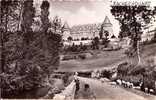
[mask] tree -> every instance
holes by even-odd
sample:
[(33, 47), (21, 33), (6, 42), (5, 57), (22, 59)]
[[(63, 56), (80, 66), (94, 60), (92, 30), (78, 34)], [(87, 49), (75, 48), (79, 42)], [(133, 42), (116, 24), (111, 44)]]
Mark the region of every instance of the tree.
[(104, 31), (105, 35), (105, 38), (108, 39), (109, 33), (108, 31)]
[(35, 16), (35, 8), (33, 6), (33, 0), (25, 0), (24, 3), (22, 17), (23, 20), (22, 21), (21, 27), (23, 32), (25, 33), (32, 32), (32, 28), (31, 27), (34, 20), (33, 19)]
[[(2, 69), (2, 75), (0, 72), (1, 82), (1, 86), (2, 94), (5, 94), (5, 92), (9, 92), (10, 93), (14, 91), (15, 92), (16, 90), (16, 92), (23, 89), (23, 87), (17, 87), (20, 86), (27, 86), (29, 87), (27, 83), (25, 83), (29, 81), (27, 80), (22, 81), (24, 80), (22, 79), (26, 77), (22, 77), (27, 75), (30, 77), (28, 78), (29, 80), (32, 73), (32, 72), (28, 74), (29, 73), (24, 73), (25, 71), (31, 67), (26, 65), (29, 63), (25, 64), (20, 62), (23, 60), (22, 54), (23, 55), (23, 34), (20, 34), (23, 32), (19, 32), (18, 28), (20, 17), (20, 11), (19, 7), (20, 3), (18, 0), (1, 0), (0, 3), (0, 32), (1, 37), (0, 35), (1, 42), (0, 40), (1, 48), (1, 57), (0, 66)], [(22, 66), (26, 66), (27, 66), (24, 71), (23, 69), (25, 68)], [(31, 80), (30, 84), (32, 82)], [(34, 77), (33, 75), (32, 77)], [(20, 79), (20, 83), (19, 81)]]
[(17, 10), (18, 6), (18, 1), (6, 0), (1, 0), (0, 3), (0, 30), (1, 34), (0, 35), (2, 36), (0, 36), (1, 56), (1, 62), (0, 60), (1, 64), (2, 72), (4, 72), (5, 68), (4, 68), (6, 64), (6, 45), (5, 45), (8, 39), (9, 34), (10, 35), (8, 32), (9, 31), (15, 31), (17, 30), (16, 26), (17, 26), (18, 15), (18, 11), (17, 13), (13, 11)]
[(132, 41), (132, 48), (130, 49), (134, 49), (129, 51), (135, 51), (135, 53), (132, 53), (134, 57), (136, 53), (137, 54), (138, 62), (139, 65), (141, 62), (139, 46), (139, 41), (141, 38), (143, 23), (146, 24), (150, 23), (152, 17), (155, 13), (156, 12), (152, 10), (147, 6), (133, 5), (135, 6), (112, 6), (111, 12), (119, 22), (121, 26), (120, 25), (121, 31), (120, 33), (122, 37), (125, 36), (130, 36)]
[(27, 44), (27, 46), (32, 38), (32, 34), (33, 36), (32, 32), (32, 28), (31, 27), (33, 23), (35, 15), (35, 8), (33, 6), (33, 0), (28, 0), (24, 1), (22, 16), (22, 18), (21, 29), (24, 34), (24, 44)]
[(101, 40), (103, 37), (103, 23), (100, 28), (99, 35)]
[(156, 28), (155, 30), (153, 39), (156, 40)]
[(52, 27), (53, 27), (55, 32), (60, 33), (60, 32), (63, 33), (63, 28), (65, 27), (62, 27), (61, 20), (58, 16), (55, 16), (53, 22), (52, 23)]
[(111, 41), (107, 38), (103, 38), (102, 40), (102, 44), (106, 47), (108, 47), (108, 43)]
[(73, 40), (71, 36), (70, 35), (67, 39), (68, 41), (72, 41)]
[[(61, 35), (54, 31), (48, 31), (49, 27), (50, 26), (43, 25), (40, 27), (45, 27), (46, 30), (41, 30), (33, 32), (32, 28), (31, 27), (34, 22), (34, 18), (35, 12), (33, 5), (33, 0), (22, 0), (22, 2), (18, 0), (16, 1), (18, 2), (10, 2), (15, 0), (0, 0), (0, 36), (0, 43), (1, 47), (0, 54), (1, 54), (0, 69), (2, 66), (3, 72), (4, 73), (0, 73), (0, 76), (2, 80), (1, 85), (2, 90), (2, 94), (5, 94), (5, 92), (14, 93), (18, 93), (19, 91), (28, 90), (37, 87), (42, 84), (43, 81), (47, 75), (50, 75), (50, 71), (55, 69), (58, 68), (53, 66), (58, 66), (59, 62), (59, 53), (61, 45), (62, 38)], [(16, 26), (15, 30), (13, 26), (14, 25)], [(44, 9), (43, 11), (49, 11)], [(61, 27), (61, 25), (59, 29), (63, 28)], [(54, 30), (54, 27), (50, 27), (53, 28)], [(45, 17), (48, 18), (48, 16)]]
[(49, 27), (50, 27), (50, 24), (48, 16), (49, 16), (49, 9), (50, 5), (48, 1), (43, 1), (40, 7), (41, 9), (41, 18), (42, 26), (41, 24), (42, 29), (43, 30), (41, 31), (46, 33), (47, 32)]
[[(49, 15), (49, 9), (50, 5), (48, 1), (43, 1), (40, 7), (41, 9), (41, 24), (42, 22), (41, 29), (42, 27), (41, 33), (42, 41), (41, 39), (42, 46), (42, 50), (44, 50), (44, 56), (46, 57), (50, 57), (45, 59), (45, 62), (43, 66), (48, 68), (47, 71), (52, 71), (50, 73), (55, 69), (57, 69), (59, 64), (59, 52), (62, 45), (61, 46), (62, 38), (61, 32), (62, 32), (61, 20), (60, 20), (57, 18), (55, 16), (51, 24), (51, 22), (50, 22), (48, 17)], [(50, 72), (46, 72), (48, 73)]]
[(99, 49), (99, 45), (98, 47), (99, 43), (99, 38), (97, 37), (95, 37), (92, 42), (92, 48), (95, 49)]

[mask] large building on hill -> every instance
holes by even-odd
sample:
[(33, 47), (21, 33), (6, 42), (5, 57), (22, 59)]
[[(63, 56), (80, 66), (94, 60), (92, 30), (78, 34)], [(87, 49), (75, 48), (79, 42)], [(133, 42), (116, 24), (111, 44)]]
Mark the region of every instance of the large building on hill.
[(99, 37), (99, 33), (102, 26), (103, 28), (103, 36), (106, 36), (104, 35), (106, 31), (109, 33), (109, 37), (108, 35), (109, 39), (112, 35), (113, 37), (113, 30), (112, 28), (113, 26), (108, 17), (106, 16), (103, 22), (103, 23), (92, 24), (76, 25), (70, 28), (68, 24), (66, 22), (63, 27), (64, 28), (63, 39), (64, 41), (68, 40), (69, 37), (72, 37), (73, 40), (81, 40), (83, 38), (93, 39), (95, 37)]
[(156, 29), (155, 25), (152, 25), (144, 27), (144, 31), (141, 37), (141, 41), (143, 42), (144, 41), (149, 41), (153, 39), (155, 34), (156, 34)]

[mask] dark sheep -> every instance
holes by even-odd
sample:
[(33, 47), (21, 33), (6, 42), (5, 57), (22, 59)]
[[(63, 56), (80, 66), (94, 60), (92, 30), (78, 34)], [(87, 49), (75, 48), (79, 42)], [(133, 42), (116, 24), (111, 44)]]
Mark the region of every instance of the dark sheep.
[(150, 89), (153, 89), (154, 91), (155, 96), (156, 94), (156, 81), (154, 76), (152, 75), (156, 73), (152, 71), (150, 72), (146, 72), (144, 75), (143, 79), (143, 83), (141, 87), (141, 90), (145, 92), (145, 88), (149, 89), (146, 91), (149, 93), (150, 93)]

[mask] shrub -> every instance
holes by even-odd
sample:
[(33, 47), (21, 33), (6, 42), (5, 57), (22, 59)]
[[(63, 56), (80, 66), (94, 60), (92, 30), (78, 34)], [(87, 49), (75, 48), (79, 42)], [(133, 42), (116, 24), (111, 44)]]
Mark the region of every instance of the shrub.
[(111, 78), (112, 74), (113, 73), (109, 70), (102, 70), (101, 73), (101, 77), (105, 77), (109, 79)]
[(78, 58), (82, 59), (86, 59), (86, 55), (84, 54), (82, 54), (78, 56), (80, 57)]
[[(35, 88), (36, 88), (41, 85), (42, 85), (41, 82), (44, 77), (42, 76), (43, 74), (41, 68), (40, 68), (37, 66), (29, 66), (29, 68), (25, 69), (27, 74), (20, 75), (20, 73), (14, 74), (16, 73), (12, 73), (10, 74), (4, 73), (0, 74), (1, 80), (2, 97), (8, 96), (6, 95), (9, 93), (13, 93), (14, 95), (21, 91), (28, 90)], [(21, 72), (20, 71), (22, 72), (23, 69), (21, 69), (17, 71)]]
[(73, 55), (65, 55), (62, 60), (70, 60), (75, 59), (77, 58)]
[[(2, 82), (1, 86), (2, 92), (2, 97), (8, 93), (12, 93), (13, 92), (15, 94), (19, 92), (20, 91), (29, 90), (37, 87), (42, 85), (42, 80), (44, 80), (45, 76), (49, 75), (55, 69), (56, 69), (59, 63), (59, 50), (61, 46), (60, 44), (61, 42), (61, 37), (59, 34), (49, 33), (45, 34), (38, 32), (32, 32), (31, 35), (32, 33), (34, 37), (28, 42), (30, 43), (26, 45), (26, 44), (23, 40), (22, 32), (12, 33), (12, 32), (8, 34), (8, 39), (5, 44), (5, 70), (0, 76)], [(10, 65), (15, 64), (14, 68)], [(46, 46), (43, 45), (47, 44), (46, 45)], [(44, 37), (44, 42), (43, 40)], [(46, 54), (45, 52), (46, 50)]]

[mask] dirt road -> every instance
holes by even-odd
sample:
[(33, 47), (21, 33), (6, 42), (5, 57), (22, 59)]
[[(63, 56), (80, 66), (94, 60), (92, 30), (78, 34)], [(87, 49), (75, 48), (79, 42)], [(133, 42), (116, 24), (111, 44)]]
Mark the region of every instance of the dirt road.
[[(108, 100), (156, 100), (156, 96), (154, 96), (148, 95), (142, 92), (141, 91), (141, 95), (128, 91), (116, 85), (112, 85), (107, 82), (101, 83), (101, 81), (94, 79), (79, 77), (78, 77), (80, 81), (80, 90), (84, 89), (83, 88), (84, 83), (88, 83), (90, 86), (92, 90), (95, 94), (97, 99)], [(82, 99), (84, 98), (79, 97)]]

